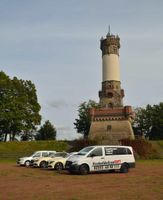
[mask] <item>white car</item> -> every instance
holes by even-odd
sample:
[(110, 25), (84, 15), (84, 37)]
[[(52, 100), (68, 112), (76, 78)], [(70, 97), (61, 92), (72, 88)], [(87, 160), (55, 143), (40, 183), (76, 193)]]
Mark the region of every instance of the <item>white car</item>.
[(53, 154), (57, 152), (55, 151), (51, 151), (45, 150), (43, 151), (38, 151), (34, 152), (31, 156), (26, 157), (22, 157), (17, 160), (17, 164), (22, 165), (24, 165), (28, 167), (29, 165), (30, 167), (30, 163), (32, 159), (42, 157), (46, 157), (50, 155), (51, 154)]
[(66, 152), (56, 152), (55, 154), (51, 154), (51, 155), (46, 157), (42, 157), (36, 158), (31, 161), (32, 162), (32, 166), (34, 167), (47, 168), (48, 166), (47, 162), (49, 159), (60, 158), (61, 156), (61, 158), (66, 156), (69, 154)]
[(132, 147), (128, 146), (114, 146), (103, 145), (99, 146), (90, 146), (86, 147), (80, 151), (79, 150), (78, 154), (71, 157), (66, 161), (66, 169), (71, 173), (78, 173), (83, 174), (81, 175), (88, 174), (89, 172), (104, 171), (110, 171), (108, 170), (115, 171), (119, 171), (123, 173), (127, 173), (129, 169), (130, 168), (134, 168), (135, 166), (135, 160)]
[(54, 169), (58, 171), (65, 169), (65, 165), (67, 160), (68, 159), (72, 156), (78, 153), (76, 152), (72, 152), (74, 153), (70, 153), (63, 157), (55, 157), (51, 159), (49, 159), (47, 163), (48, 165), (49, 170), (50, 169)]

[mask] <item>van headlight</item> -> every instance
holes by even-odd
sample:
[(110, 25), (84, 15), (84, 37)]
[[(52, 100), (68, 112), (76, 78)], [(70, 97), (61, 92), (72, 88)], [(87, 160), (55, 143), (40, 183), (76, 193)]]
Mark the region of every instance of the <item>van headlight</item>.
[(26, 160), (23, 158), (18, 159), (21, 161), (19, 162), (24, 162)]
[(74, 161), (73, 163), (72, 161), (72, 165), (77, 165), (78, 163), (78, 161)]
[(50, 161), (47, 163), (51, 164), (56, 161)]

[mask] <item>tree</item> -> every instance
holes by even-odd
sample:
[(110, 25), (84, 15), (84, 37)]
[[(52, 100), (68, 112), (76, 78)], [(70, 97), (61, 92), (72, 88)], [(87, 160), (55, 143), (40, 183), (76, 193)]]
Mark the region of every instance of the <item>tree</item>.
[(135, 111), (136, 116), (134, 121), (133, 126), (134, 129), (136, 134), (142, 134), (149, 138), (150, 139), (163, 139), (163, 104), (162, 102), (157, 105), (152, 105), (154, 106), (148, 105), (147, 104), (146, 108), (136, 108)]
[(0, 72), (0, 133), (5, 136), (4, 141), (6, 141), (7, 136), (9, 133), (11, 141), (12, 140), (14, 140), (15, 136), (19, 134), (20, 132), (25, 131), (25, 132), (35, 130), (37, 125), (39, 125), (41, 120), (41, 116), (39, 113), (41, 107), (40, 106), (37, 100), (37, 98), (35, 86), (31, 81), (25, 81), (20, 79), (20, 80), (15, 77), (11, 80), (4, 72)]
[(35, 140), (35, 133), (30, 131), (25, 131), (21, 133), (20, 136), (21, 141), (30, 141)]
[(152, 123), (151, 129), (150, 132), (146, 135), (150, 138), (149, 139), (155, 140), (159, 139), (163, 139), (163, 102), (162, 102), (160, 103), (158, 104), (160, 105), (154, 105), (152, 108), (152, 117), (151, 115), (152, 121), (151, 119)]
[(135, 114), (135, 118), (133, 124), (133, 128), (136, 136), (137, 135), (145, 135), (149, 132), (151, 127), (151, 123), (149, 122), (149, 118), (150, 116), (145, 108), (137, 107), (139, 108), (137, 108), (134, 110)]
[(79, 105), (78, 114), (79, 112), (78, 117), (78, 119), (75, 119), (75, 124), (74, 122), (75, 128), (76, 130), (77, 128), (77, 132), (83, 134), (85, 138), (86, 137), (88, 136), (91, 123), (90, 109), (92, 108), (96, 108), (99, 107), (99, 104), (92, 100), (87, 101), (89, 102), (84, 102)]
[(36, 135), (35, 139), (38, 140), (55, 140), (56, 138), (56, 131), (55, 127), (51, 124), (49, 120), (48, 120), (46, 121), (45, 121), (44, 125), (40, 127), (40, 128), (37, 135)]

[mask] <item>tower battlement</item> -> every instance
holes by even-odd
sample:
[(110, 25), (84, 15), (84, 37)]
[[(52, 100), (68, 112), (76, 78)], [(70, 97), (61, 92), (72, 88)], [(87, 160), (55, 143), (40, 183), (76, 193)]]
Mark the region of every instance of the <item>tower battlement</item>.
[(119, 55), (120, 41), (120, 39), (118, 35), (117, 36), (108, 34), (107, 35), (105, 39), (103, 38), (101, 38), (100, 44), (100, 48), (102, 51), (102, 55), (111, 54), (115, 54)]

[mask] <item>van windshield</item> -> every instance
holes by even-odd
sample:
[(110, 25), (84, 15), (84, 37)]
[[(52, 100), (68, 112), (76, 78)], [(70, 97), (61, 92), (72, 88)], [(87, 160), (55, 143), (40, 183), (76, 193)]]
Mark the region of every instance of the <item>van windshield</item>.
[(86, 147), (79, 151), (77, 155), (85, 155), (95, 147), (92, 146), (90, 147)]

